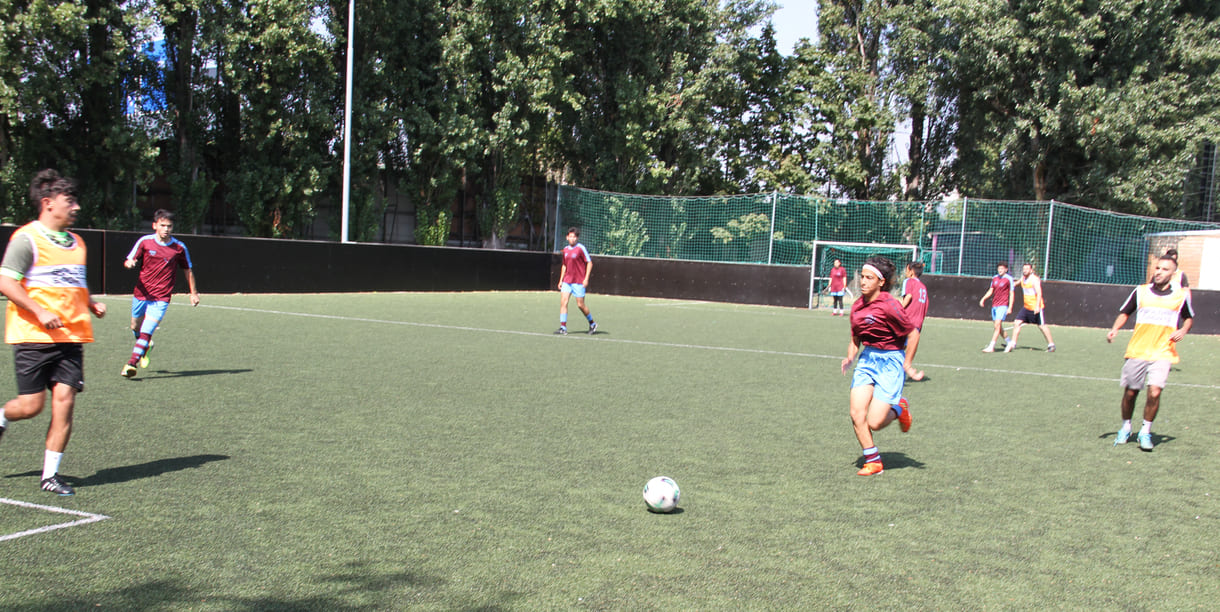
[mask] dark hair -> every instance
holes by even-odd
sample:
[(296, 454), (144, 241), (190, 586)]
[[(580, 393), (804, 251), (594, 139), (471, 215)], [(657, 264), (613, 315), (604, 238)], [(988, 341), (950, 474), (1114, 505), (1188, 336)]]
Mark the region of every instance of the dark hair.
[(154, 223), (158, 222), (164, 219), (169, 221), (172, 223), (174, 218), (174, 214), (166, 209), (159, 209), (154, 212), (153, 219)]
[(1002, 267), (1001, 266), (1007, 269), (1009, 268), (1009, 267), (1008, 263), (1004, 262), (999, 262), (995, 265), (998, 267)]
[(570, 227), (567, 233), (570, 234), (574, 234), (578, 237), (580, 236), (580, 232), (578, 228), (574, 227)]
[(891, 286), (891, 280), (897, 267), (888, 258), (879, 255), (875, 255), (868, 258), (864, 263), (872, 266), (883, 274), (881, 291), (889, 290)]
[(54, 198), (61, 194), (77, 197), (77, 183), (72, 178), (62, 177), (55, 169), (44, 169), (36, 174), (30, 186), (30, 196), (31, 202), (37, 212), (41, 212), (41, 203), (44, 198)]
[(912, 261), (906, 266), (917, 278), (921, 276), (925, 265), (921, 262)]
[(1171, 255), (1167, 252), (1166, 254), (1158, 258), (1158, 261), (1171, 261), (1174, 265), (1176, 271), (1178, 264), (1176, 257), (1177, 256)]
[(1163, 258), (1167, 258), (1172, 259), (1176, 264), (1178, 257), (1178, 251), (1174, 248), (1169, 248), (1165, 253)]

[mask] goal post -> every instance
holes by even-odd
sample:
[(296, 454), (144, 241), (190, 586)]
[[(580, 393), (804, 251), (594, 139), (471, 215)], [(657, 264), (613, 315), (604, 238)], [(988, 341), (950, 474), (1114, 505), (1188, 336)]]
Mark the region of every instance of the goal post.
[[(815, 308), (815, 297), (820, 305), (821, 294), (829, 288), (829, 272), (833, 265), (834, 260), (838, 259), (849, 271), (848, 285), (852, 285), (856, 274), (867, 258), (876, 255), (888, 257), (895, 263), (897, 270), (902, 270), (909, 261), (918, 261), (919, 245), (865, 243), (815, 240), (811, 244), (811, 258), (808, 309)], [(825, 285), (820, 287), (819, 282)]]

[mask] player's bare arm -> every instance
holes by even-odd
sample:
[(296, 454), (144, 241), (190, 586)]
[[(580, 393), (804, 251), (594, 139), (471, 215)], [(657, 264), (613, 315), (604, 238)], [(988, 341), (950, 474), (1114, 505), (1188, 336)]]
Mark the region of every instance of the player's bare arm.
[(193, 307), (199, 305), (200, 299), (199, 294), (197, 289), (195, 277), (192, 270), (188, 268), (186, 271), (186, 276), (190, 293), (189, 294), (189, 299)]
[(861, 341), (857, 336), (853, 336), (851, 341), (848, 346), (847, 352), (847, 356), (841, 363), (841, 373), (846, 375), (847, 371), (851, 364), (855, 359), (859, 351)]
[(1126, 322), (1128, 319), (1128, 315), (1124, 313), (1120, 313), (1116, 318), (1116, 320), (1107, 334), (1107, 342), (1112, 342), (1118, 331)]

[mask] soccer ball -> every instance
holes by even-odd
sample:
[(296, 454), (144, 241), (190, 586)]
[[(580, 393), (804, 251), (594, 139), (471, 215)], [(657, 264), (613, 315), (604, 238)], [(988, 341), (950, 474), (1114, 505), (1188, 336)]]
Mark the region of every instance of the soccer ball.
[(671, 478), (660, 476), (652, 479), (647, 482), (643, 490), (643, 498), (648, 509), (653, 512), (668, 513), (675, 509), (679, 501), (680, 491), (677, 483)]

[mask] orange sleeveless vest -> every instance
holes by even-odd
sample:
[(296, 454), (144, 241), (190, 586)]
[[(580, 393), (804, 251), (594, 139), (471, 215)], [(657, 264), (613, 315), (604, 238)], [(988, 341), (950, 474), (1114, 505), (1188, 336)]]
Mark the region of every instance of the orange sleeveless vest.
[(15, 230), (10, 240), (30, 240), (34, 246), (34, 260), (21, 283), (31, 298), (44, 308), (58, 315), (65, 326), (51, 330), (44, 329), (34, 314), (9, 302), (6, 313), (5, 342), (10, 344), (25, 343), (88, 343), (93, 341), (89, 295), (86, 282), (86, 247), (80, 236), (72, 233), (74, 244), (70, 247), (60, 246), (45, 236), (33, 222)]

